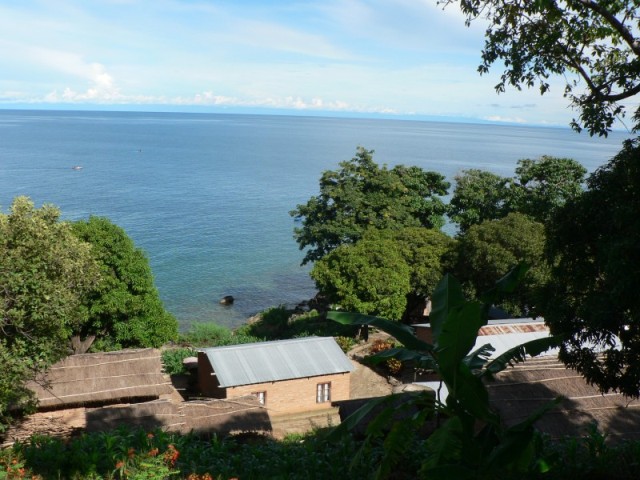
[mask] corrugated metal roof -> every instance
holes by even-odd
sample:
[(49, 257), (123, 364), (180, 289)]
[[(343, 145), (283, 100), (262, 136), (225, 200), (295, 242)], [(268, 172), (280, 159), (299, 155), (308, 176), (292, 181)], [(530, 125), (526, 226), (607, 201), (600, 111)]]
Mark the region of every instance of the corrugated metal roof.
[(297, 339), (255, 343), (205, 349), (201, 350), (207, 355), (221, 387), (228, 387), (340, 373), (351, 372), (355, 368), (332, 337), (308, 337)]

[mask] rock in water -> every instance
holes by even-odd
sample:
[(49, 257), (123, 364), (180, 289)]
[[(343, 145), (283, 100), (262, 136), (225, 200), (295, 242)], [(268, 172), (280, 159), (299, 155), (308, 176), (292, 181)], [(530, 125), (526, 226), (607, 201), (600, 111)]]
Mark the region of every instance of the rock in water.
[(234, 302), (234, 297), (230, 295), (227, 295), (222, 298), (219, 303), (223, 305), (232, 305)]

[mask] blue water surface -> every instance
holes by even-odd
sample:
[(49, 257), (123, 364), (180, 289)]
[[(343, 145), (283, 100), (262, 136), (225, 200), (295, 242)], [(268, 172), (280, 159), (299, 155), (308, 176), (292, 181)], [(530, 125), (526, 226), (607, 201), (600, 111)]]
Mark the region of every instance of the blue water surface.
[[(64, 218), (76, 219), (94, 215), (105, 216), (124, 228), (149, 257), (157, 285), (166, 307), (177, 316), (183, 329), (195, 321), (213, 321), (235, 327), (256, 312), (273, 305), (295, 303), (313, 296), (315, 290), (307, 269), (299, 266), (303, 256), (292, 237), (294, 222), (287, 212), (317, 193), (321, 171), (337, 168), (339, 162), (352, 158), (358, 145), (374, 150), (377, 163), (415, 165), (445, 174), (450, 180), (463, 169), (478, 168), (512, 176), (518, 159), (550, 155), (575, 158), (592, 172), (616, 154), (627, 134), (615, 133), (604, 139), (579, 135), (568, 129), (495, 125), (286, 116), (159, 113), (23, 111), (0, 111), (0, 206), (5, 212), (16, 195), (29, 195), (37, 205), (52, 203), (60, 207)], [(233, 295), (237, 301), (231, 308), (217, 304), (223, 295)]]

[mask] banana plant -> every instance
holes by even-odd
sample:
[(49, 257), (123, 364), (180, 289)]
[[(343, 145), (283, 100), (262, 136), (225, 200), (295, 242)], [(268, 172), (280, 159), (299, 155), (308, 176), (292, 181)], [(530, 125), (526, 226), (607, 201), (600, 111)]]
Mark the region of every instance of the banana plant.
[[(436, 416), (444, 419), (440, 426), (426, 439), (420, 474), (424, 479), (462, 479), (499, 478), (495, 475), (521, 472), (532, 467), (534, 455), (534, 423), (561, 399), (556, 399), (537, 410), (524, 421), (512, 427), (505, 427), (497, 413), (491, 408), (488, 392), (483, 382), (514, 363), (524, 361), (527, 355), (535, 356), (559, 344), (559, 338), (549, 337), (524, 343), (490, 361), (490, 356), (494, 349), (488, 343), (472, 351), (480, 328), (487, 324), (489, 308), (504, 295), (513, 291), (527, 271), (526, 265), (519, 265), (497, 282), (496, 286), (476, 300), (471, 301), (464, 298), (459, 282), (452, 275), (445, 275), (433, 293), (430, 319), (433, 345), (417, 339), (410, 327), (384, 319), (355, 313), (329, 312), (327, 317), (342, 324), (370, 325), (391, 334), (402, 346), (369, 357), (373, 364), (393, 357), (403, 361), (412, 361), (418, 367), (433, 370), (449, 390), (445, 404), (424, 393), (414, 393), (402, 403), (392, 396), (371, 402), (356, 412), (338, 427), (333, 435), (343, 435), (375, 410), (382, 412), (367, 427), (363, 451), (377, 438), (384, 436), (385, 454), (378, 469), (377, 478), (386, 478), (404, 455), (404, 450), (427, 420)], [(411, 413), (404, 415), (398, 414), (403, 410)]]

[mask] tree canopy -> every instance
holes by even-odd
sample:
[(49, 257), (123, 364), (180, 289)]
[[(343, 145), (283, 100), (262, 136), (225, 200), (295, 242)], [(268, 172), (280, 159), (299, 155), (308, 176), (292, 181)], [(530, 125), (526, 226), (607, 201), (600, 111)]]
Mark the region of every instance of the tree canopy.
[(441, 277), (444, 269), (442, 261), (455, 242), (441, 231), (419, 227), (409, 227), (398, 230), (367, 230), (362, 238), (355, 243), (342, 245), (315, 263), (311, 275), (321, 293), (325, 294), (331, 302), (338, 304), (344, 309), (377, 315), (383, 315), (387, 318), (398, 320), (404, 317), (407, 312), (421, 303), (424, 309), (424, 299), (430, 295)]
[(504, 217), (515, 209), (514, 200), (514, 180), (487, 171), (476, 169), (468, 169), (455, 176), (456, 185), (450, 203), (450, 218), (459, 225), (460, 231), (464, 232), (474, 225), (480, 224), (487, 220), (492, 220)]
[(538, 159), (519, 159), (514, 177), (502, 177), (493, 173), (476, 169), (466, 170), (455, 177), (456, 184), (450, 204), (450, 218), (458, 224), (462, 233), (472, 226), (488, 220), (500, 219), (512, 212), (519, 212), (527, 215), (539, 222), (546, 223), (555, 209), (582, 193), (586, 169), (573, 159), (544, 156)]
[(88, 220), (74, 222), (73, 231), (78, 238), (91, 244), (93, 256), (100, 266), (102, 280), (82, 299), (88, 314), (87, 322), (75, 333), (83, 338), (95, 336), (98, 348), (157, 347), (177, 337), (178, 325), (174, 316), (165, 310), (154, 283), (153, 275), (147, 258), (144, 252), (138, 248), (122, 228), (114, 224), (108, 218), (91, 216)]
[(472, 226), (468, 231), (458, 237), (456, 265), (454, 269), (467, 291), (472, 297), (490, 288), (493, 284), (495, 278), (499, 278), (520, 263), (524, 263), (530, 267), (524, 279), (514, 294), (502, 300), (501, 306), (514, 316), (537, 314), (540, 303), (540, 289), (548, 282), (549, 270), (545, 255), (545, 229), (543, 225), (520, 213), (512, 212), (505, 217), (497, 220), (486, 221), (481, 224)]
[(598, 385), (603, 391), (616, 390), (633, 397), (640, 396), (640, 298), (637, 291), (640, 284), (640, 164), (640, 140), (626, 142), (620, 153), (588, 179), (588, 190), (559, 210), (550, 226), (550, 252), (557, 260), (546, 295), (548, 302), (545, 318), (553, 333), (567, 336), (559, 354), (562, 360), (582, 373), (587, 380)]
[(0, 214), (0, 330), (0, 363), (2, 367), (0, 374), (0, 431), (10, 408), (20, 408), (28, 405), (32, 394), (23, 386), (25, 382), (69, 353), (69, 338), (72, 332), (86, 321), (86, 313), (81, 305), (83, 295), (96, 285), (99, 279), (99, 269), (92, 255), (90, 246), (74, 236), (68, 223), (59, 221), (60, 212), (50, 204), (37, 209), (27, 197), (16, 197), (8, 214)]
[[(440, 0), (444, 4), (459, 3), (468, 24), (478, 18), (486, 19), (489, 23), (485, 35), (486, 39), (479, 68), (480, 73), (486, 73), (493, 65), (505, 66), (496, 90), (502, 93), (508, 85), (519, 89), (538, 86), (542, 95), (550, 89), (549, 77), (556, 75), (566, 75), (564, 95), (579, 114), (570, 125), (576, 130), (587, 129), (591, 135), (607, 135), (617, 117), (624, 116), (626, 109), (622, 102), (640, 94), (640, 42), (638, 35), (640, 16), (638, 0), (605, 1), (575, 0), (546, 0), (526, 1), (504, 0)], [(636, 107), (634, 114), (634, 129), (640, 124), (640, 107)]]
[(441, 228), (445, 222), (444, 218), (447, 208), (441, 197), (447, 194), (449, 184), (441, 174), (427, 171), (415, 166), (398, 165), (390, 169), (386, 165), (380, 166), (373, 161), (373, 152), (360, 147), (353, 159), (339, 163), (341, 169), (324, 171), (319, 181), (320, 193), (304, 204), (300, 204), (289, 214), (301, 220), (303, 226), (295, 228), (294, 235), (301, 249), (307, 249), (302, 264), (317, 261), (340, 245), (353, 243), (360, 239), (368, 228), (397, 229), (408, 227)]

